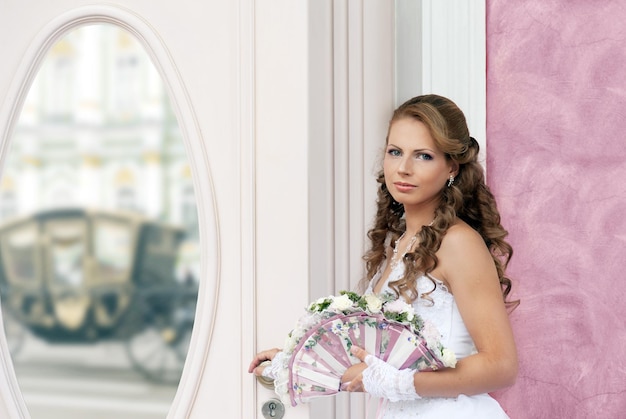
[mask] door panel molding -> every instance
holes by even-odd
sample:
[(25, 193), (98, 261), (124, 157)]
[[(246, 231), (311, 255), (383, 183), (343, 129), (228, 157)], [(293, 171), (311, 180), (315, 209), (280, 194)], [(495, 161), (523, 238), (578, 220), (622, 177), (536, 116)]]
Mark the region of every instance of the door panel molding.
[[(389, 118), (394, 106), (394, 2), (327, 0), (311, 2), (309, 6), (310, 29), (309, 84), (310, 97), (309, 192), (309, 245), (311, 257), (309, 291), (312, 299), (350, 289), (355, 289), (364, 272), (362, 257), (366, 244), (365, 239), (368, 226), (375, 212), (375, 175), (383, 148)], [(367, 398), (362, 395), (340, 394), (332, 398), (321, 398), (311, 403), (311, 417), (340, 418), (364, 418), (368, 409)]]
[[(237, 126), (239, 130), (238, 136), (241, 142), (240, 153), (240, 205), (241, 209), (240, 220), (241, 247), (240, 252), (243, 260), (249, 263), (241, 263), (241, 296), (240, 296), (242, 316), (240, 336), (241, 344), (241, 356), (240, 365), (247, 366), (250, 361), (250, 355), (257, 352), (257, 327), (255, 323), (257, 308), (256, 299), (257, 291), (256, 267), (257, 263), (256, 248), (257, 237), (256, 232), (256, 170), (255, 99), (255, 74), (254, 70), (255, 60), (255, 15), (254, 0), (239, 0), (239, 53), (238, 57), (239, 79), (238, 121)], [(248, 376), (243, 378), (241, 383), (242, 403), (241, 417), (256, 418), (261, 397), (256, 390), (257, 382)], [(250, 398), (244, 396), (250, 394)]]

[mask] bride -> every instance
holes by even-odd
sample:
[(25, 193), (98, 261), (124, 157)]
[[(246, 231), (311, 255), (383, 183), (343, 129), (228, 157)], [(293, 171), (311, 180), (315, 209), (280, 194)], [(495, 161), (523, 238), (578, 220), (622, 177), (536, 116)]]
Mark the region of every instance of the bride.
[[(368, 393), (383, 400), (381, 415), (385, 418), (507, 418), (506, 411), (487, 393), (512, 385), (517, 377), (517, 354), (507, 310), (519, 303), (506, 301), (512, 285), (504, 272), (513, 250), (504, 239), (507, 233), (502, 226), (494, 197), (485, 183), (483, 171), (477, 160), (479, 147), (475, 139), (471, 137), (462, 111), (449, 99), (434, 94), (414, 97), (394, 111), (389, 125), (381, 171), (378, 177), (377, 211), (373, 226), (368, 234), (371, 246), (365, 257), (367, 276), (360, 286), (368, 293), (391, 292), (413, 305), (415, 312), (438, 327), (443, 345), (453, 350), (459, 360), (456, 367), (430, 372), (418, 372), (409, 369), (399, 370), (357, 347), (351, 349), (362, 362), (349, 368), (342, 378), (342, 390)], [(261, 361), (280, 359), (278, 348), (257, 353), (248, 371), (271, 376), (272, 366), (265, 371)]]

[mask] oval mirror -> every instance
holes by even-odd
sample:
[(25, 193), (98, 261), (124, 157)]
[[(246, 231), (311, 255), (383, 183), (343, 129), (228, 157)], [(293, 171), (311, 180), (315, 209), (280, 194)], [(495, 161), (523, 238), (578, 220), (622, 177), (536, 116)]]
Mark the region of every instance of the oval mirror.
[(0, 183), (0, 287), (4, 324), (19, 385), (33, 419), (114, 417), (120, 419), (163, 419), (167, 414), (179, 383), (194, 320), (200, 268), (197, 208), (189, 163), (178, 124), (162, 79), (142, 45), (129, 32), (113, 24), (98, 23), (74, 28), (50, 48), (31, 86), (13, 134)]

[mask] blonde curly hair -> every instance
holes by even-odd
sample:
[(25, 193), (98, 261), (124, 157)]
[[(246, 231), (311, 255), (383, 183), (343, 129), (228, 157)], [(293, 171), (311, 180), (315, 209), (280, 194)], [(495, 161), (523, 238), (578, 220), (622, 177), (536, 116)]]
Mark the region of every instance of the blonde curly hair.
[[(513, 253), (512, 247), (504, 238), (509, 234), (502, 226), (495, 199), (486, 184), (482, 166), (478, 163), (479, 145), (470, 135), (464, 114), (455, 103), (444, 97), (436, 95), (422, 95), (409, 100), (396, 109), (389, 123), (389, 128), (397, 120), (409, 117), (425, 124), (438, 148), (451, 160), (458, 164), (459, 170), (452, 186), (443, 188), (433, 224), (422, 228), (417, 235), (419, 246), (404, 256), (405, 276), (388, 284), (399, 295), (412, 302), (418, 296), (416, 280), (420, 275), (429, 275), (438, 265), (436, 254), (448, 229), (458, 217), (478, 232), (483, 239), (490, 252), (496, 267), (504, 299), (508, 306), (514, 308), (520, 301), (508, 302), (507, 298), (511, 290), (511, 281), (504, 273)], [(379, 184), (376, 214), (373, 227), (367, 232), (372, 246), (364, 256), (367, 273), (361, 284), (361, 288), (365, 287), (377, 273), (387, 256), (386, 239), (390, 234), (392, 246), (405, 230), (404, 211), (403, 206), (392, 198), (385, 184), (384, 174), (381, 169), (376, 180)], [(422, 298), (430, 299), (426, 293)]]

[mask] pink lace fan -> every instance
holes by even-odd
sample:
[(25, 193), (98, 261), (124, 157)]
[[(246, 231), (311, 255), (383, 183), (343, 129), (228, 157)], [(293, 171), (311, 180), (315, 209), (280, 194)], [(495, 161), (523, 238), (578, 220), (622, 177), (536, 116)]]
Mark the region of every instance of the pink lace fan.
[(319, 397), (332, 395), (338, 392), (342, 375), (351, 365), (362, 362), (349, 352), (352, 345), (362, 347), (371, 353), (399, 369), (434, 370), (445, 366), (427, 345), (423, 337), (413, 332), (410, 326), (390, 321), (381, 314), (370, 314), (362, 311), (348, 314), (339, 314), (324, 318), (305, 333), (296, 345), (290, 358), (288, 367), (289, 375), (288, 391), (292, 406)]

